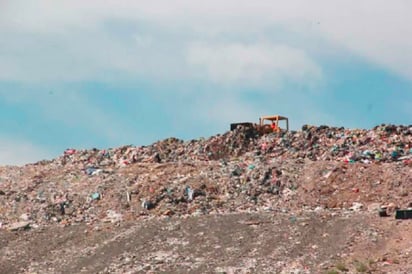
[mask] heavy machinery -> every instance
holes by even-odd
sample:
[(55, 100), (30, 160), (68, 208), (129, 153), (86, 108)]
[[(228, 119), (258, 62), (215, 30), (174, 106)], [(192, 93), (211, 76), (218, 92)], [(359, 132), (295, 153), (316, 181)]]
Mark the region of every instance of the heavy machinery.
[[(289, 131), (289, 122), (288, 118), (283, 116), (278, 115), (275, 115), (271, 116), (263, 116), (259, 118), (259, 125), (258, 130), (262, 132), (263, 133), (280, 132), (285, 131)], [(280, 127), (279, 122), (281, 121), (285, 121), (285, 127)]]
[[(255, 128), (258, 132), (262, 134), (266, 134), (276, 132), (285, 132), (289, 131), (289, 122), (288, 118), (283, 116), (277, 115), (273, 115), (271, 116), (263, 116), (259, 118), (259, 123), (257, 124), (249, 122), (237, 123), (233, 123), (230, 125), (230, 129), (233, 130), (240, 126), (242, 126), (248, 128)], [(280, 121), (285, 122), (284, 126), (280, 126)]]

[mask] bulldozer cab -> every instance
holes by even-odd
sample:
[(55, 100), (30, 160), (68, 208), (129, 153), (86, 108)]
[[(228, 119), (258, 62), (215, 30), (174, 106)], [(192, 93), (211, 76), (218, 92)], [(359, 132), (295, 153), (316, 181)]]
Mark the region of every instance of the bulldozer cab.
[[(288, 118), (283, 116), (278, 115), (274, 115), (272, 116), (263, 116), (259, 118), (259, 127), (262, 131), (263, 133), (278, 132), (285, 131), (289, 131), (289, 123)], [(283, 122), (284, 121), (282, 128), (280, 124), (281, 120), (282, 121)]]

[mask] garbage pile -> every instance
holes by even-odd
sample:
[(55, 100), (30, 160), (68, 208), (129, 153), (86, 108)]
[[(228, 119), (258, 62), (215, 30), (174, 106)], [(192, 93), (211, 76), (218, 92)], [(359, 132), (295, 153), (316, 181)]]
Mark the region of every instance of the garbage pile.
[[(92, 168), (97, 167), (106, 167), (111, 166), (124, 167), (130, 164), (139, 163), (157, 163), (185, 161), (198, 161), (223, 159), (241, 155), (246, 152), (252, 150), (256, 144), (256, 140), (258, 136), (257, 130), (240, 128), (221, 135), (214, 136), (208, 139), (193, 140), (185, 142), (175, 138), (169, 138), (155, 143), (149, 146), (141, 146), (137, 147), (131, 146), (125, 146), (114, 149), (101, 150), (95, 149), (78, 151), (74, 149), (67, 149), (62, 156), (52, 161), (64, 166), (67, 164), (72, 164), (87, 165)], [(46, 161), (40, 163), (48, 163)]]
[(307, 158), (314, 161), (319, 160), (333, 160), (351, 162), (364, 162), (362, 163), (404, 161), (408, 163), (412, 158), (412, 126), (408, 127), (388, 125), (382, 125), (370, 130), (352, 130), (323, 126), (318, 127), (310, 126), (303, 126), (302, 131), (294, 131), (286, 133), (277, 133), (261, 136), (254, 129), (240, 127), (233, 131), (207, 139), (193, 140), (186, 142), (172, 137), (149, 146), (136, 147), (126, 146), (118, 149), (83, 151), (77, 153), (71, 149), (62, 158), (58, 159), (63, 165), (67, 162), (87, 163), (102, 166), (108, 166), (112, 165), (123, 166), (139, 162), (165, 162), (217, 160), (240, 156), (246, 152), (253, 151), (264, 154), (269, 154), (273, 157), (280, 157), (290, 159)]
[(350, 129), (323, 126), (317, 127), (304, 125), (301, 132), (289, 132), (278, 138), (273, 138), (269, 136), (261, 138), (260, 143), (262, 150), (268, 153), (272, 153), (274, 157), (295, 158), (307, 158), (314, 161), (319, 160), (328, 161), (335, 160), (337, 161), (370, 163), (375, 162), (384, 162), (405, 161), (407, 164), (412, 158), (412, 126), (407, 127), (403, 126), (385, 125), (378, 126), (371, 130), (348, 130)]
[(412, 163), (412, 126), (381, 125), (371, 130), (353, 130), (323, 126), (304, 126), (301, 131), (260, 135), (253, 129), (240, 127), (232, 131), (205, 139), (187, 141), (171, 138), (146, 146), (124, 146), (116, 149), (66, 150), (62, 156), (50, 161), (43, 161), (21, 167), (0, 167), (0, 227), (14, 230), (31, 228), (51, 224), (70, 225), (78, 223), (94, 224), (101, 222), (116, 223), (151, 216), (165, 216), (195, 214), (213, 214), (231, 212), (264, 210), (271, 211), (282, 211), (338, 207), (351, 208), (362, 199), (369, 203), (375, 202), (383, 204), (389, 201), (407, 201), (408, 195), (404, 187), (412, 182), (410, 167)]

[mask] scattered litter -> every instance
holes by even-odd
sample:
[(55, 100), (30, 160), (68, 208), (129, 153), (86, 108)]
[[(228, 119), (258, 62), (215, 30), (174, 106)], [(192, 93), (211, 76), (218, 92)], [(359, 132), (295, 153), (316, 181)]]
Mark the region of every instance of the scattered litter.
[(122, 221), (122, 214), (118, 213), (113, 210), (107, 210), (107, 213), (106, 222), (117, 223), (121, 221)]
[(100, 200), (101, 198), (101, 197), (100, 193), (96, 192), (91, 195), (92, 200)]
[(395, 214), (395, 218), (398, 219), (412, 219), (412, 209), (407, 209), (405, 210), (396, 210)]
[(350, 210), (357, 212), (362, 210), (363, 206), (363, 204), (362, 203), (354, 202), (352, 206), (351, 208), (350, 206)]

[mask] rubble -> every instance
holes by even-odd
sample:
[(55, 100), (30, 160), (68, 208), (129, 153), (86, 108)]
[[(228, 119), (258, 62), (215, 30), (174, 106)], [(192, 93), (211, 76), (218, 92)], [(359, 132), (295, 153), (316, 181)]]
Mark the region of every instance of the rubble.
[[(203, 139), (185, 141), (174, 138), (169, 138), (147, 146), (126, 146), (101, 150), (97, 149), (84, 150), (68, 149), (59, 158), (18, 167), (0, 167), (0, 230), (20, 231), (28, 228), (32, 231), (44, 227), (56, 225), (62, 227), (84, 225), (98, 231), (103, 224), (117, 226), (124, 222), (157, 218), (222, 215), (236, 213), (266, 212), (287, 215), (288, 226), (308, 227), (308, 221), (301, 222), (300, 217), (303, 213), (316, 214), (321, 220), (360, 212), (371, 213), (375, 216), (390, 216), (402, 219), (400, 208), (409, 206), (412, 177), (412, 126), (380, 125), (370, 130), (341, 128), (322, 126), (318, 127), (305, 125), (302, 130), (262, 135), (250, 128), (239, 127), (232, 131)], [(262, 226), (265, 222), (252, 220), (244, 223), (251, 227)], [(312, 243), (310, 250), (320, 249), (318, 244)]]
[[(353, 130), (323, 126), (304, 126), (301, 131), (293, 131), (285, 133), (275, 133), (261, 136), (253, 129), (239, 127), (232, 131), (205, 139), (185, 141), (169, 138), (147, 146), (125, 146), (116, 149), (66, 150), (62, 156), (50, 161), (44, 161), (22, 167), (3, 167), (0, 172), (0, 179), (2, 214), (0, 220), (4, 225), (17, 221), (22, 214), (28, 214), (37, 225), (63, 221), (69, 223), (92, 223), (100, 220), (107, 210), (116, 210), (123, 214), (127, 213), (135, 218), (147, 215), (204, 214), (265, 209), (280, 210), (279, 206), (298, 207), (303, 205), (350, 208), (357, 211), (363, 209), (352, 196), (370, 197), (367, 202), (383, 203), (389, 201), (373, 194), (375, 188), (390, 191), (392, 186), (398, 191), (404, 189), (400, 196), (409, 194), (406, 185), (412, 181), (408, 161), (412, 156), (412, 126), (381, 125), (371, 130)], [(361, 175), (368, 170), (381, 170), (389, 173), (368, 178)], [(343, 193), (344, 188), (348, 200), (341, 202), (332, 199), (337, 192)], [(326, 168), (317, 174), (318, 168)]]

